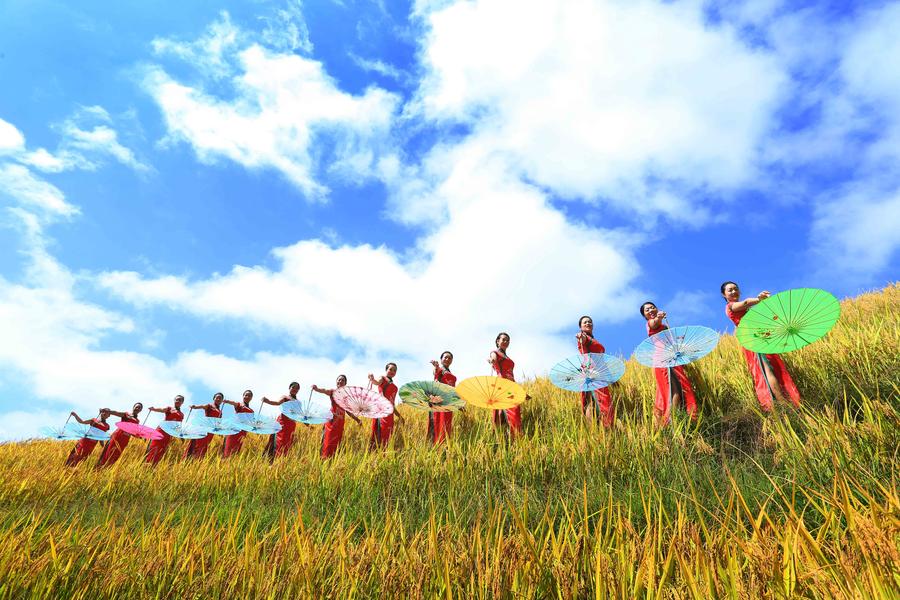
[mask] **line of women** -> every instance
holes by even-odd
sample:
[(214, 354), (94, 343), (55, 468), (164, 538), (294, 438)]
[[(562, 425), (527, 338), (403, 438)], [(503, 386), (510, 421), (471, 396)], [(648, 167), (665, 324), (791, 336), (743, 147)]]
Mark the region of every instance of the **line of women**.
[[(771, 412), (775, 400), (783, 401), (787, 398), (794, 406), (799, 406), (799, 393), (782, 359), (776, 354), (763, 354), (744, 349), (744, 354), (762, 411)], [(669, 422), (673, 407), (683, 405), (691, 419), (697, 418), (697, 400), (691, 382), (682, 366), (654, 369), (657, 390), (654, 405), (656, 422), (662, 426)], [(368, 375), (369, 384), (394, 407), (387, 415), (372, 419), (369, 442), (369, 450), (383, 449), (388, 445), (396, 422), (402, 423), (403, 419), (396, 409), (398, 387), (394, 381), (398, 370), (396, 363), (388, 362), (382, 376)], [(332, 389), (312, 385), (310, 393), (324, 394), (330, 401), (330, 418), (323, 425), (319, 455), (326, 460), (337, 452), (343, 437), (345, 418), (349, 417), (361, 425), (359, 417), (335, 403), (335, 392), (347, 386), (347, 377), (339, 374)], [(608, 428), (615, 422), (615, 404), (610, 386), (580, 393), (581, 407), (584, 417)], [(719, 289), (726, 302), (725, 313), (737, 326), (750, 308), (771, 296), (768, 290), (742, 301), (738, 284), (727, 280)], [(278, 417), (279, 431), (271, 434), (263, 451), (270, 460), (285, 456), (293, 445), (297, 423), (284, 410)], [(499, 378), (514, 381), (514, 362), (508, 353), (511, 340), (509, 333), (501, 331), (487, 357), (492, 373)], [(200, 411), (208, 419), (222, 419), (224, 403), (232, 406), (236, 415), (251, 415), (253, 392), (245, 389), (241, 401), (227, 400), (222, 393), (216, 393), (210, 404), (190, 405), (189, 409)], [(143, 405), (136, 402), (129, 413), (102, 408), (96, 418), (85, 420), (72, 411), (71, 416), (79, 423), (106, 432), (111, 428), (107, 420), (114, 415), (123, 423), (138, 424)], [(428, 415), (427, 438), (432, 445), (439, 446), (451, 437), (454, 412), (430, 411)], [(522, 434), (521, 406), (492, 410), (492, 424), (511, 440)], [(118, 427), (103, 446), (96, 467), (112, 466), (121, 456), (133, 435)], [(575, 340), (579, 354), (605, 353), (604, 345), (594, 338), (593, 319), (586, 315), (580, 318)], [(147, 447), (144, 460), (149, 466), (158, 464), (170, 446), (172, 438), (161, 425)], [(666, 315), (652, 301), (640, 305), (640, 313), (646, 321), (646, 333), (651, 336), (667, 330)], [(453, 353), (445, 350), (438, 359), (431, 361), (434, 381), (452, 387), (456, 386), (457, 378), (451, 371)], [(183, 459), (201, 459), (206, 456), (214, 437), (211, 431), (202, 437), (188, 441), (184, 448)], [(89, 457), (98, 441), (86, 437), (79, 440), (67, 458), (65, 465), (73, 467)], [(183, 396), (178, 395), (169, 407), (150, 407), (148, 411), (162, 414), (164, 421), (184, 421)], [(247, 430), (227, 434), (221, 446), (221, 456), (226, 459), (240, 453)], [(262, 397), (262, 404), (281, 406), (298, 400), (299, 383), (291, 382), (287, 393), (276, 400)]]

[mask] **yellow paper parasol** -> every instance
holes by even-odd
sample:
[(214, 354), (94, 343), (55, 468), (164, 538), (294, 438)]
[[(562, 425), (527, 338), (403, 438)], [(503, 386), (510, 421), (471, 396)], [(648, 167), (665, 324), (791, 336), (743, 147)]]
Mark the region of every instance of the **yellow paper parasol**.
[(511, 408), (524, 402), (526, 398), (525, 390), (515, 382), (495, 376), (476, 376), (464, 380), (456, 386), (456, 393), (468, 403), (479, 407), (497, 410)]

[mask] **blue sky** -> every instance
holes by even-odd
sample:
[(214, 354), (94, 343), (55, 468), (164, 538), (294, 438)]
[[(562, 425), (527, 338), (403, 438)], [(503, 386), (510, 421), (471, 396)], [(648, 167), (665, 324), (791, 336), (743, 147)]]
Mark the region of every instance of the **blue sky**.
[(519, 377), (540, 373), (575, 350), (572, 336), (580, 314), (593, 314), (599, 339), (613, 352), (628, 355), (645, 334), (637, 306), (650, 298), (670, 313), (670, 322), (729, 330), (717, 289), (722, 280), (735, 279), (748, 292), (814, 285), (847, 297), (897, 280), (900, 191), (900, 12), (900, 3), (634, 2), (283, 2), (236, 2), (111, 7), (108, 3), (5, 2), (0, 8), (0, 317), (6, 343), (0, 354), (0, 412), (8, 426), (2, 437), (23, 437), (74, 408), (90, 414), (100, 405), (163, 404), (178, 392), (203, 402), (215, 391), (279, 394), (291, 379), (324, 385), (343, 371), (356, 383), (391, 359), (400, 363), (400, 382), (428, 376), (427, 361), (449, 347), (461, 376), (487, 373), (485, 358), (498, 331), (510, 331)]

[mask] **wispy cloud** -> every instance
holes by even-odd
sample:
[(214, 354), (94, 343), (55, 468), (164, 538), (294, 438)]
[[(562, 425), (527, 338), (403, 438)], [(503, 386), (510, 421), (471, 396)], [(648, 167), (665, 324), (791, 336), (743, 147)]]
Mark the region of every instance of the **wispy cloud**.
[(75, 113), (54, 127), (62, 135), (55, 153), (42, 148), (20, 155), (18, 161), (45, 172), (58, 172), (75, 169), (82, 170), (95, 170), (112, 160), (141, 173), (149, 172), (151, 167), (137, 158), (133, 150), (123, 145), (119, 140), (118, 133), (113, 126), (113, 120), (107, 111), (99, 106), (80, 107)]
[(407, 73), (379, 59), (370, 59), (364, 58), (354, 53), (350, 52), (348, 55), (358, 67), (365, 71), (379, 75), (393, 80), (399, 82), (407, 82), (411, 79)]
[(194, 86), (177, 81), (159, 64), (146, 69), (142, 85), (162, 109), (167, 129), (167, 140), (189, 143), (202, 161), (210, 163), (223, 159), (235, 162), (249, 169), (271, 169), (282, 174), (312, 201), (327, 197), (328, 187), (319, 180), (321, 164), (327, 161), (330, 172), (341, 172), (350, 180), (361, 180), (370, 176), (372, 162), (387, 139), (393, 115), (399, 100), (395, 95), (372, 86), (359, 96), (341, 91), (319, 61), (265, 47), (252, 37), (237, 30), (224, 13), (219, 22), (210, 28), (202, 41), (187, 45), (157, 41), (157, 47), (179, 49), (176, 54), (193, 62), (203, 76), (209, 78), (227, 77), (235, 90), (235, 97), (228, 99), (218, 97), (201, 84)]

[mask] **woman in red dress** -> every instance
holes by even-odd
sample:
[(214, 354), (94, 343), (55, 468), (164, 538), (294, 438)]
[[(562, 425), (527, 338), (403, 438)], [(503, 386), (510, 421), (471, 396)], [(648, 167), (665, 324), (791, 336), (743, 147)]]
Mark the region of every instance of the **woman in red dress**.
[[(502, 331), (495, 339), (495, 345), (496, 349), (490, 352), (488, 361), (491, 365), (494, 373), (498, 376), (514, 382), (514, 362), (507, 354), (507, 350), (510, 343), (510, 335)], [(521, 413), (521, 406), (516, 406), (510, 409), (493, 410), (493, 422), (496, 427), (502, 428), (507, 427), (512, 438), (522, 434)]]
[[(204, 438), (189, 440), (185, 450), (183, 458), (187, 459), (189, 458), (202, 459), (206, 455), (209, 446), (214, 436), (212, 433), (208, 433)], [(190, 405), (190, 409), (203, 410), (206, 417), (215, 418), (221, 418), (222, 415), (221, 406), (225, 396), (220, 392), (213, 395), (213, 403), (201, 405)]]
[[(85, 437), (79, 440), (76, 445), (70, 452), (65, 462), (66, 467), (74, 467), (89, 456), (98, 442)], [(109, 426), (106, 422), (110, 415), (110, 411), (106, 407), (99, 410), (99, 418), (94, 418), (86, 420), (81, 419), (73, 410), (70, 414), (78, 423), (91, 426), (102, 431), (109, 431)]]
[[(241, 430), (237, 433), (226, 436), (223, 446), (223, 457), (227, 458), (240, 452), (246, 432)], [(252, 390), (245, 390), (242, 398), (242, 402), (238, 402), (229, 400), (223, 400), (224, 402), (233, 406), (236, 414), (251, 414), (255, 412), (249, 405), (253, 397)]]
[[(428, 415), (428, 438), (432, 445), (438, 445), (445, 441), (451, 434), (453, 413), (449, 411), (430, 411)], [(434, 380), (447, 385), (455, 387), (457, 380), (456, 376), (450, 372), (450, 366), (453, 360), (453, 354), (449, 351), (444, 351), (440, 356), (440, 362), (432, 360), (431, 363), (434, 369)]]
[[(117, 428), (111, 435), (110, 441), (106, 443), (100, 455), (96, 468), (100, 468), (113, 465), (119, 459), (125, 448), (128, 444), (131, 436), (123, 430)], [(120, 418), (120, 422), (133, 423), (139, 423), (138, 415), (143, 410), (143, 405), (139, 402), (134, 404), (131, 413), (122, 412), (110, 410), (110, 414)]]
[[(682, 365), (672, 368), (658, 368), (654, 369), (657, 388), (654, 412), (657, 422), (661, 426), (666, 425), (669, 420), (672, 406), (678, 406), (683, 397), (686, 409), (691, 418), (695, 419), (697, 415), (696, 398), (690, 382)], [(669, 328), (663, 321), (666, 317), (666, 313), (659, 311), (654, 302), (645, 302), (640, 308), (641, 315), (647, 320), (647, 335), (651, 336)]]
[(331, 402), (332, 420), (325, 423), (323, 429), (320, 456), (323, 459), (327, 459), (333, 456), (336, 452), (342, 439), (345, 422), (345, 416), (348, 415), (358, 424), (360, 424), (358, 417), (347, 412), (335, 403), (333, 397), (335, 389), (344, 387), (347, 383), (347, 379), (345, 375), (339, 375), (336, 380), (336, 388), (334, 389), (326, 389), (313, 385), (311, 389), (316, 392), (327, 395)]
[[(743, 352), (754, 383), (755, 390), (763, 412), (771, 412), (773, 408), (773, 398), (783, 402), (785, 393), (793, 406), (800, 407), (800, 394), (789, 373), (781, 357), (776, 354), (768, 354), (756, 353), (743, 347)], [(740, 301), (740, 290), (738, 285), (731, 281), (727, 281), (720, 286), (720, 291), (726, 302), (726, 315), (737, 326), (748, 309), (769, 297), (771, 292), (763, 291), (755, 297)]]
[[(585, 417), (593, 415), (594, 419), (600, 422), (606, 427), (611, 427), (615, 419), (615, 410), (609, 386), (589, 392), (581, 392), (582, 411)], [(593, 338), (593, 322), (590, 316), (584, 315), (579, 320), (579, 326), (580, 330), (576, 335), (578, 349), (581, 354), (596, 353), (605, 353), (605, 347)]]
[[(277, 418), (277, 422), (282, 426), (281, 430), (276, 433), (270, 435), (269, 440), (265, 446), (263, 454), (269, 457), (270, 461), (274, 461), (274, 458), (284, 456), (293, 444), (296, 422), (282, 413)], [(264, 396), (261, 400), (264, 404), (279, 406), (288, 401), (295, 401), (300, 385), (296, 382), (289, 383), (289, 394), (282, 396), (279, 400), (273, 401)]]
[[(161, 432), (163, 436), (161, 439), (151, 440), (148, 446), (145, 458), (146, 463), (152, 465), (156, 465), (163, 457), (172, 439), (164, 430), (158, 427), (157, 431)], [(164, 421), (183, 421), (184, 416), (180, 409), (184, 401), (184, 397), (178, 394), (174, 400), (174, 404), (172, 407), (160, 408), (150, 407), (148, 411), (164, 413)]]
[[(384, 448), (387, 446), (391, 436), (394, 424), (395, 415), (400, 423), (403, 420), (394, 406), (393, 413), (385, 417), (373, 420), (369, 445), (369, 449)], [(393, 382), (393, 377), (395, 377), (397, 370), (397, 364), (390, 362), (385, 365), (385, 374), (376, 380), (373, 374), (368, 375), (370, 383), (377, 386), (379, 392), (393, 404), (394, 404), (398, 388)]]

